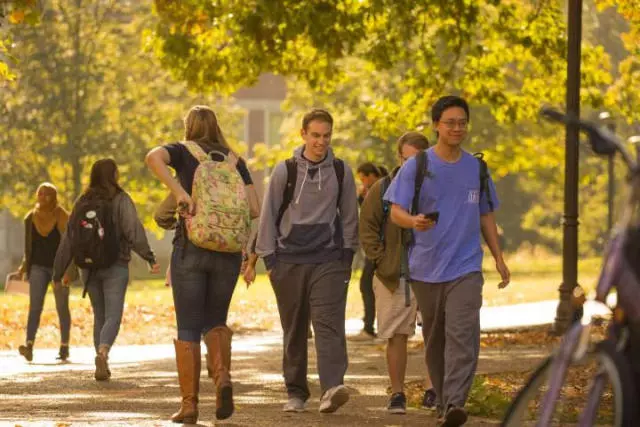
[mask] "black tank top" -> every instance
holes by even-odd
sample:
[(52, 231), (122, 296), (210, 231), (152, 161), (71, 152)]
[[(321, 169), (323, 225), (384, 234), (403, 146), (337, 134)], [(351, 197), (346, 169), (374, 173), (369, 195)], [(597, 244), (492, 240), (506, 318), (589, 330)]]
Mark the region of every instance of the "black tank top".
[(54, 260), (57, 249), (60, 243), (61, 237), (60, 233), (58, 230), (57, 226), (54, 226), (51, 232), (47, 236), (43, 236), (39, 234), (34, 224), (32, 227), (32, 260), (31, 264), (49, 268), (53, 267)]

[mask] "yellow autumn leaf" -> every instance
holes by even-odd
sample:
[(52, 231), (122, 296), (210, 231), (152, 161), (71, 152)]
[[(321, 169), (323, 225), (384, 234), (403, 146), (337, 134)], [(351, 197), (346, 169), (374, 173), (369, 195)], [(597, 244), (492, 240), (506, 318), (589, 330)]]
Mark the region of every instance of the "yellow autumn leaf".
[(202, 33), (203, 32), (202, 27), (198, 24), (194, 24), (193, 26), (192, 24), (190, 31), (191, 35), (196, 36)]
[(10, 14), (9, 18), (9, 22), (12, 24), (18, 24), (24, 21), (25, 13), (23, 10), (15, 10)]

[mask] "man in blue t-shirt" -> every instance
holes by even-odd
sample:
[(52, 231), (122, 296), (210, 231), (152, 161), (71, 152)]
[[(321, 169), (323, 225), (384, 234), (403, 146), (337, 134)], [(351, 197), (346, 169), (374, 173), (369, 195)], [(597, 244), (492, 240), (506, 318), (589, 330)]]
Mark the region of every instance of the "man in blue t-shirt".
[[(409, 274), (422, 316), (427, 365), (438, 399), (438, 407), (446, 426), (458, 426), (466, 423), (467, 417), (464, 407), (475, 373), (479, 353), (480, 331), (479, 313), (482, 302), (482, 289), (484, 281), (482, 274), (482, 252), (480, 236), (482, 234), (496, 262), (496, 267), (502, 279), (501, 288), (510, 282), (510, 272), (504, 261), (498, 241), (497, 225), (493, 211), (499, 204), (494, 185), (489, 176), (481, 192), (480, 161), (460, 147), (467, 135), (469, 108), (465, 100), (455, 96), (444, 96), (432, 106), (432, 120), (438, 139), (436, 145), (427, 151), (426, 172), (419, 196), (418, 211), (410, 214), (414, 194), (417, 163), (416, 157), (409, 159), (399, 171), (385, 195), (385, 199), (392, 203), (391, 220), (402, 228), (413, 229), (414, 242), (409, 251)], [(429, 219), (432, 212), (440, 212), (436, 220)]]

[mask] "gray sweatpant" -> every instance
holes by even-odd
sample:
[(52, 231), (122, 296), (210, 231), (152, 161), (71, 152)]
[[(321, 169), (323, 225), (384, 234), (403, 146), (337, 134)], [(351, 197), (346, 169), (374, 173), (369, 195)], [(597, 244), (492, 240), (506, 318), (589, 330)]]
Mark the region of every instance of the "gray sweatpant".
[(308, 348), (307, 346), (309, 318), (313, 324), (317, 358), (317, 366), (322, 392), (342, 384), (348, 364), (345, 331), (345, 315), (347, 290), (351, 271), (343, 261), (336, 261), (323, 264), (289, 264), (278, 261), (271, 274), (271, 281), (277, 301), (283, 332), (283, 373), (289, 398), (298, 397), (306, 401), (310, 395), (307, 380)]
[(473, 272), (450, 282), (436, 283), (427, 283), (415, 281), (411, 284), (421, 312), (423, 324), (422, 328), (425, 345), (425, 354), (428, 370), (436, 392), (438, 404), (446, 409), (450, 404), (461, 408), (465, 405), (474, 377), (479, 356), (480, 338), (480, 325), (479, 314), (482, 303), (482, 288), (485, 280), (480, 272)]

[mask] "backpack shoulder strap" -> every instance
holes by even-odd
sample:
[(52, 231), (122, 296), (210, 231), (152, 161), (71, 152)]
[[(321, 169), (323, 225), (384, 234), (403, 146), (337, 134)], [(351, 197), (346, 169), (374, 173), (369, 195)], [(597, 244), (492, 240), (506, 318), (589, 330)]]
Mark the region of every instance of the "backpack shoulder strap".
[(488, 170), (488, 166), (485, 160), (483, 159), (484, 155), (481, 151), (473, 154), (479, 163), (479, 169), (480, 191), (480, 195), (486, 193), (487, 201), (491, 212), (494, 210), (494, 205), (491, 197), (491, 193), (488, 186), (489, 175)]
[(386, 176), (382, 178), (381, 187), (381, 199), (383, 200), (383, 204), (388, 202), (384, 201), (384, 196), (389, 187), (392, 180), (391, 176), (389, 175)]
[(339, 207), (341, 202), (345, 172), (345, 168), (343, 160), (338, 159), (334, 159), (333, 164), (335, 171), (338, 183), (338, 191), (337, 206)]
[(428, 166), (428, 155), (425, 149), (419, 152), (416, 156), (416, 172), (414, 184), (414, 191), (411, 208), (411, 214), (414, 215), (416, 214), (419, 208), (419, 203), (421, 188), (424, 180), (427, 174)]
[(295, 189), (297, 180), (297, 165), (296, 160), (293, 156), (285, 161), (285, 164), (287, 172), (287, 179), (286, 184), (283, 190), (283, 197), (281, 205), (279, 209), (277, 218), (276, 219), (276, 228), (279, 230), (282, 219), (285, 212), (293, 199)]
[(382, 221), (380, 226), (379, 235), (379, 239), (384, 245), (384, 234), (389, 215), (390, 215), (390, 203), (384, 200), (384, 196), (392, 180), (390, 175), (386, 175), (388, 176), (383, 177), (380, 186), (380, 195), (382, 206)]
[(203, 162), (207, 160), (208, 156), (206, 152), (195, 142), (191, 141), (181, 141), (180, 143), (185, 146), (191, 155), (199, 162)]

